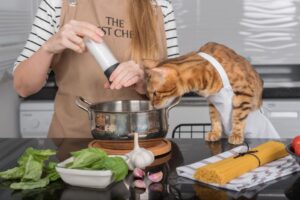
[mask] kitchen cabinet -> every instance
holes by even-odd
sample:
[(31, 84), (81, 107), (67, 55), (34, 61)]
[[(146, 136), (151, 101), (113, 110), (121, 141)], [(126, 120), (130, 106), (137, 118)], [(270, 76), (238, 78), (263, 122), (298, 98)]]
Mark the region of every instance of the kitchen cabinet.
[[(278, 99), (264, 99), (263, 104), (263, 109), (266, 115), (270, 120), (282, 138), (292, 138), (299, 134), (300, 134), (300, 99)], [(177, 105), (177, 106), (170, 110), (169, 117), (169, 132), (167, 136), (169, 138), (171, 138), (171, 134), (173, 129), (178, 125), (184, 123), (210, 123), (209, 110), (207, 103), (204, 98), (198, 97), (183, 97), (181, 103)], [(189, 135), (185, 136), (189, 138)]]
[(286, 138), (292, 138), (300, 134), (300, 99), (266, 99), (265, 101), (264, 99), (263, 107), (266, 115), (271, 121), (279, 133), (281, 137)]

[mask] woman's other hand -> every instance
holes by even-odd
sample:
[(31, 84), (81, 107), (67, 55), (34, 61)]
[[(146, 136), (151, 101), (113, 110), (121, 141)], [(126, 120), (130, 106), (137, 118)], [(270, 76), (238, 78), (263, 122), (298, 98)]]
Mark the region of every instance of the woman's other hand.
[(104, 86), (104, 87), (108, 89), (119, 89), (129, 87), (134, 85), (137, 92), (141, 94), (145, 94), (145, 85), (144, 72), (140, 65), (133, 61), (128, 61), (120, 64), (112, 74), (110, 77), (110, 81), (111, 83), (110, 85), (107, 81)]
[(43, 45), (43, 48), (48, 52), (54, 54), (58, 54), (62, 52), (62, 51), (66, 49), (70, 49), (76, 52), (80, 53), (84, 52), (86, 48), (84, 43), (83, 38), (86, 37), (90, 38), (96, 42), (102, 42), (102, 38), (104, 35), (103, 31), (101, 30), (96, 26), (87, 22), (78, 21), (74, 20), (72, 20), (66, 24), (54, 35)]

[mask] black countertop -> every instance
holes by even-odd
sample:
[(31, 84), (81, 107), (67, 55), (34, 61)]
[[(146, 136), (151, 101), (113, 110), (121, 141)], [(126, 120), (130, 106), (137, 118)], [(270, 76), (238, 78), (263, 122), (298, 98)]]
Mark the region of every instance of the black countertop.
[[(14, 191), (9, 189), (4, 181), (0, 181), (0, 200), (36, 199), (41, 200), (83, 200), (87, 199), (91, 200), (98, 199), (151, 199), (155, 200), (164, 199), (198, 199), (211, 200), (216, 199), (220, 200), (225, 199), (293, 199), (300, 199), (300, 173), (298, 173), (284, 177), (279, 181), (258, 186), (243, 192), (236, 192), (210, 188), (206, 185), (177, 176), (175, 169), (179, 166), (197, 161), (212, 156), (214, 152), (225, 151), (234, 147), (230, 145), (224, 140), (218, 143), (207, 143), (201, 139), (172, 139), (172, 144), (171, 159), (160, 165), (150, 168), (149, 171), (163, 170), (165, 175), (161, 185), (156, 186), (157, 191), (149, 189), (144, 193), (131, 187), (127, 188), (123, 182), (115, 183), (105, 190), (89, 189), (70, 186), (60, 181), (52, 183), (45, 188), (25, 191)], [(91, 139), (0, 139), (0, 171), (14, 167), (17, 159), (24, 151), (28, 147), (41, 148), (39, 149), (49, 148), (58, 150), (56, 160), (61, 161), (69, 157), (69, 152), (87, 147)], [(266, 140), (250, 139), (246, 141), (252, 146), (258, 145)], [(130, 174), (125, 181), (128, 183), (132, 182)], [(283, 142), (288, 142), (288, 140), (283, 140)], [(168, 155), (164, 156), (167, 160)]]

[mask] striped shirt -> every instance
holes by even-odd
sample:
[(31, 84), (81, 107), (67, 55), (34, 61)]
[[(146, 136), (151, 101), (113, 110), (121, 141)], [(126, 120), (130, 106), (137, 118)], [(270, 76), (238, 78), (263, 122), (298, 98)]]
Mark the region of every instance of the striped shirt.
[[(62, 6), (62, 0), (42, 0), (36, 14), (34, 22), (30, 33), (27, 41), (24, 48), (15, 63), (14, 70), (19, 63), (25, 60), (31, 56), (53, 35), (59, 31), (60, 27), (60, 18)], [(166, 35), (167, 45), (167, 53), (169, 58), (175, 57), (179, 55), (178, 43), (176, 27), (174, 12), (173, 8), (171, 4), (168, 0), (156, 0), (157, 5), (161, 7), (164, 18), (164, 27)]]

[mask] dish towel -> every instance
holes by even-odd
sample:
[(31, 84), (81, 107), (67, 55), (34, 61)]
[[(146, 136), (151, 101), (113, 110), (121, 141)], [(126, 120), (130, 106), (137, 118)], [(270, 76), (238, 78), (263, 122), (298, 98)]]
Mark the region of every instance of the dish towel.
[[(287, 156), (286, 152), (280, 150), (282, 144), (284, 150), (284, 144), (274, 141), (270, 141), (250, 150), (252, 152), (257, 150), (259, 152), (254, 152), (255, 156), (247, 154), (246, 155), (240, 154), (248, 151), (248, 148), (244, 146), (240, 146), (212, 157), (189, 165), (178, 167), (176, 170), (178, 175), (184, 177), (214, 186), (231, 190), (239, 191), (279, 178), (300, 170), (300, 166), (296, 162), (291, 156)], [(194, 178), (200, 175), (198, 170), (205, 169), (211, 180), (220, 180), (220, 179), (216, 174), (212, 174), (210, 170), (211, 169), (223, 170), (221, 176), (221, 181), (216, 181), (220, 183), (213, 183), (201, 180), (201, 178)], [(218, 168), (220, 162), (222, 167)], [(228, 166), (228, 161), (231, 161), (231, 163)], [(229, 168), (225, 169), (226, 164)], [(278, 152), (274, 154), (274, 150)], [(212, 169), (208, 167), (212, 165)], [(236, 175), (240, 173), (240, 177)], [(256, 166), (261, 165), (260, 168)], [(228, 182), (222, 180), (228, 180)], [(274, 160), (278, 158), (281, 159)], [(203, 179), (207, 179), (207, 177)]]

